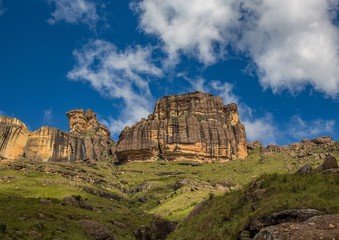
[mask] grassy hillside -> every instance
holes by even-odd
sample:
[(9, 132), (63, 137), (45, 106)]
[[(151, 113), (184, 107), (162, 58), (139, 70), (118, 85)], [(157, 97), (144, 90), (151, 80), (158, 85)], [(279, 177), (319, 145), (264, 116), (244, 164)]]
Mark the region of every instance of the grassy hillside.
[[(259, 149), (251, 152), (247, 159), (220, 163), (200, 164), (189, 162), (170, 162), (162, 160), (150, 163), (133, 163), (117, 166), (109, 162), (99, 162), (95, 164), (75, 163), (48, 163), (36, 162), (23, 159), (7, 164), (0, 164), (0, 239), (89, 239), (81, 220), (95, 220), (112, 232), (117, 239), (135, 239), (133, 231), (152, 229), (154, 221), (165, 219), (177, 222), (183, 221), (195, 206), (208, 198), (206, 212), (194, 219), (194, 222), (184, 221), (173, 235), (171, 239), (191, 238), (190, 232), (200, 232), (206, 220), (211, 226), (212, 236), (222, 236), (237, 233), (248, 221), (251, 217), (278, 209), (293, 206), (298, 203), (304, 206), (325, 207), (330, 211), (337, 211), (337, 206), (331, 202), (337, 195), (339, 189), (331, 183), (339, 183), (336, 176), (315, 176), (309, 177), (285, 176), (283, 174), (293, 173), (306, 163), (317, 166), (323, 161), (310, 154), (300, 158), (293, 158), (285, 154), (260, 155)], [(260, 207), (254, 211), (250, 210), (250, 203), (242, 201), (246, 190), (242, 187), (259, 178), (262, 174), (266, 174), (263, 178), (267, 187), (267, 201), (260, 203)], [(85, 202), (90, 208), (69, 205), (62, 199), (73, 196)], [(338, 149), (336, 144), (332, 149), (313, 149), (317, 153), (331, 153), (338, 157)], [(275, 202), (275, 197), (279, 197), (279, 201)], [(302, 202), (297, 199), (304, 197)], [(307, 190), (304, 194), (300, 190)]]
[[(278, 212), (288, 209), (312, 208), (320, 210), (326, 213), (339, 213), (339, 174), (298, 176), (292, 175), (270, 174), (272, 175), (264, 175), (255, 182), (261, 184), (251, 184), (241, 190), (237, 191), (207, 200), (193, 213), (184, 221), (179, 226), (169, 239), (201, 239), (208, 240), (226, 239), (235, 240), (239, 234), (250, 222), (254, 218), (260, 216), (268, 216), (274, 212)], [(255, 195), (262, 189), (260, 196)]]

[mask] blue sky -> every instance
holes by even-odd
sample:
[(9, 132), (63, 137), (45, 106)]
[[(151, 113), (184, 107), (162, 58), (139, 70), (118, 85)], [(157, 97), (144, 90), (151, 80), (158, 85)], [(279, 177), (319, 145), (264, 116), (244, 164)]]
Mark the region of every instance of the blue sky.
[(16, 117), (25, 122), (32, 131), (43, 125), (54, 126), (68, 131), (68, 123), (65, 113), (74, 108), (91, 108), (110, 129), (115, 140), (124, 126), (132, 124), (152, 112), (156, 100), (164, 95), (177, 94), (200, 90), (221, 96), (225, 103), (238, 102), (242, 121), (246, 124), (248, 141), (259, 139), (265, 144), (271, 143), (286, 144), (322, 135), (329, 135), (339, 140), (338, 126), (339, 122), (338, 100), (339, 94), (339, 0), (252, 0), (193, 0), (189, 1), (175, 0), (141, 0), (137, 1), (117, 0), (0, 0), (0, 79), (1, 83), (0, 114)]

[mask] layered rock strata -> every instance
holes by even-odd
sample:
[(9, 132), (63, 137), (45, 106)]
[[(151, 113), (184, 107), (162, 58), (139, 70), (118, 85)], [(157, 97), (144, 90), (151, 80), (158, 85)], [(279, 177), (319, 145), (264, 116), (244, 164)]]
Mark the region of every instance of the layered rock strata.
[(0, 158), (11, 159), (16, 159), (22, 157), (24, 153), (26, 144), (29, 136), (29, 131), (24, 123), (17, 119), (4, 116), (0, 116)]
[(97, 161), (114, 157), (114, 143), (111, 139), (109, 130), (97, 121), (95, 113), (90, 110), (85, 111), (81, 109), (77, 109), (66, 113), (69, 119), (70, 133), (54, 128), (45, 126), (31, 133), (28, 131), (26, 126), (19, 120), (6, 117), (0, 117), (0, 158), (11, 159), (17, 159), (21, 157), (46, 161), (71, 161), (84, 160)]
[(34, 132), (30, 133), (25, 152), (25, 157), (32, 159), (36, 159), (46, 161), (62, 161), (69, 160), (70, 153), (69, 148), (69, 138), (70, 138), (69, 134), (58, 129), (44, 126)]
[(182, 95), (173, 95), (165, 97), (157, 101), (153, 114), (149, 114), (148, 119), (143, 119), (131, 127), (127, 127), (122, 131), (117, 145), (116, 154), (120, 162), (133, 161), (156, 160), (158, 157), (170, 160), (191, 159), (199, 159), (203, 161), (221, 160), (241, 158), (245, 158), (247, 154), (245, 129), (239, 118), (236, 104), (224, 105), (221, 98), (200, 92), (195, 92)]

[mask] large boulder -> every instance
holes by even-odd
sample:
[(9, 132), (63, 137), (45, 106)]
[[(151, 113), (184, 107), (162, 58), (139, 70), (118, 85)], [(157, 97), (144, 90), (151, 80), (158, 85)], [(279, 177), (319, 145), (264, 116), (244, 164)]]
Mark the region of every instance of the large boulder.
[(245, 128), (239, 119), (237, 105), (235, 104), (224, 105), (221, 98), (204, 93), (197, 92), (187, 94), (167, 96), (157, 101), (153, 114), (149, 114), (148, 119), (143, 119), (131, 127), (126, 127), (120, 135), (116, 150), (117, 156), (120, 162), (129, 161), (136, 161), (155, 160), (160, 157), (169, 160), (192, 159), (199, 159), (205, 161), (245, 158), (247, 155)]
[(322, 165), (320, 166), (321, 170), (325, 170), (324, 171), (331, 169), (338, 168), (338, 165), (337, 160), (334, 156), (330, 155), (327, 155)]
[(326, 240), (339, 239), (339, 214), (335, 215), (329, 215), (315, 216), (304, 222), (292, 222), (284, 223), (264, 228), (257, 234), (255, 235), (254, 240), (314, 240), (321, 239)]
[(17, 119), (4, 116), (0, 116), (0, 159), (15, 159), (19, 158), (23, 156), (25, 151), (25, 147), (28, 140), (29, 135), (29, 131), (24, 123)]

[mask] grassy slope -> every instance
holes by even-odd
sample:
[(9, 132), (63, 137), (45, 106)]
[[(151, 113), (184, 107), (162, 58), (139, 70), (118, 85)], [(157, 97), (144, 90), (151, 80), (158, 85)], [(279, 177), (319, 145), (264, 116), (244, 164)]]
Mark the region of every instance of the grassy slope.
[[(314, 208), (322, 211), (326, 213), (339, 213), (339, 174), (299, 176), (293, 175), (282, 175), (275, 174), (262, 176), (259, 180), (263, 180), (263, 187), (266, 191), (262, 199), (258, 200), (248, 198), (248, 187), (224, 196), (220, 196), (207, 201), (198, 214), (182, 222), (174, 233), (168, 239), (202, 239), (206, 240), (211, 239), (215, 240), (219, 239), (230, 240), (236, 239), (240, 231), (244, 229), (246, 225), (250, 223), (251, 219), (260, 216), (268, 216), (274, 212), (296, 208)], [(257, 206), (255, 210), (252, 207), (253, 203)]]
[[(293, 159), (289, 157), (277, 154), (269, 156), (261, 157), (258, 151), (253, 151), (246, 160), (231, 161), (227, 163), (218, 163), (204, 164), (200, 166), (183, 166), (176, 162), (166, 162), (161, 160), (151, 163), (130, 163), (120, 166), (114, 166), (108, 163), (101, 162), (94, 166), (83, 164), (55, 163), (40, 163), (21, 160), (9, 165), (0, 165), (0, 177), (14, 177), (9, 183), (0, 183), (0, 217), (0, 232), (2, 223), (7, 226), (7, 232), (0, 237), (6, 239), (14, 236), (17, 230), (28, 236), (30, 231), (36, 231), (42, 234), (42, 239), (86, 239), (85, 232), (81, 229), (78, 219), (94, 219), (106, 225), (115, 235), (119, 239), (133, 239), (132, 231), (143, 226), (150, 226), (154, 215), (181, 222), (193, 208), (200, 202), (212, 196), (222, 196), (227, 192), (233, 192), (228, 196), (235, 199), (230, 204), (238, 202), (236, 195), (241, 193), (237, 190), (265, 173), (277, 173), (282, 174), (294, 172), (307, 162), (317, 167), (322, 160), (317, 160), (310, 156), (300, 159)], [(74, 207), (64, 206), (60, 203), (65, 196), (79, 195), (94, 207), (95, 211), (86, 210)], [(83, 191), (83, 186), (109, 193), (122, 198), (121, 200), (113, 200), (93, 195)], [(43, 205), (39, 202), (40, 198), (48, 198), (52, 200), (52, 205)], [(160, 172), (181, 173), (176, 175), (156, 175)], [(125, 227), (113, 225), (111, 221), (117, 221), (126, 225)], [(337, 157), (339, 156), (338, 147), (331, 151)], [(313, 151), (323, 153), (324, 149), (318, 148)], [(175, 188), (176, 183), (181, 181), (185, 182)]]

